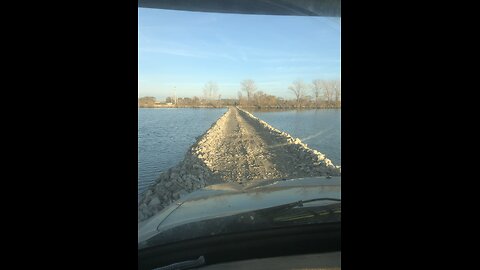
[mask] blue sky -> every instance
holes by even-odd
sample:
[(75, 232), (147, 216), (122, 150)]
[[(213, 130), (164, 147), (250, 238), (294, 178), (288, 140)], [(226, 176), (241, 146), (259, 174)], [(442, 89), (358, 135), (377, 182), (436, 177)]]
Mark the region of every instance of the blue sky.
[(178, 97), (202, 96), (204, 86), (207, 81), (217, 82), (222, 98), (234, 98), (240, 89), (240, 82), (245, 79), (254, 79), (260, 91), (286, 98), (294, 98), (288, 88), (292, 81), (300, 78), (309, 83), (314, 79), (340, 79), (340, 19), (322, 17), (252, 15), (209, 13), (138, 8), (138, 96), (153, 96), (160, 100), (172, 95), (175, 88)]

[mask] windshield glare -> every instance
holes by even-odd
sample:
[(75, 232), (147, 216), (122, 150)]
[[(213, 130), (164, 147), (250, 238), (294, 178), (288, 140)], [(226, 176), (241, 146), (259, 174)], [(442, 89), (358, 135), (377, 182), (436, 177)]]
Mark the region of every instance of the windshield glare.
[[(341, 144), (340, 17), (254, 15), (181, 11), (144, 8), (138, 8), (138, 202), (139, 248), (214, 234), (290, 225), (341, 221)], [(297, 202), (315, 200), (310, 203)]]

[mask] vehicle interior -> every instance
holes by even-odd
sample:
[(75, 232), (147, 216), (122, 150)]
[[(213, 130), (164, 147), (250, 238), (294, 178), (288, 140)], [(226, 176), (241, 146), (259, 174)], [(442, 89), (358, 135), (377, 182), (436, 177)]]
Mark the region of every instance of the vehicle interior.
[[(301, 199), (296, 197), (302, 187), (293, 185), (271, 184), (255, 188), (255, 192), (265, 191), (273, 197), (275, 193), (298, 188), (292, 196), (292, 201), (287, 200), (284, 204), (272, 206), (267, 204), (247, 211), (239, 211), (227, 217), (220, 214), (211, 216), (197, 222), (185, 222), (172, 225), (162, 224), (169, 216), (168, 210), (163, 212), (164, 216), (161, 222), (153, 218), (143, 224), (146, 229), (149, 221), (152, 226), (154, 233), (143, 239), (139, 235), (138, 260), (138, 269), (314, 269), (341, 269), (341, 223), (340, 176), (337, 177), (320, 177), (303, 180), (309, 186), (303, 191)], [(248, 14), (259, 14), (275, 16), (311, 16), (340, 17), (340, 0), (174, 0), (138, 0), (138, 8), (177, 10), (195, 12), (206, 12)], [(229, 194), (238, 195), (238, 200), (242, 200), (245, 192), (238, 192), (229, 186)], [(325, 191), (326, 187), (330, 188), (326, 194), (339, 194), (335, 197), (320, 196), (318, 190)], [(180, 204), (172, 206), (172, 212), (176, 210)], [(213, 194), (211, 198), (217, 198), (222, 195)], [(306, 193), (314, 189), (311, 196)]]

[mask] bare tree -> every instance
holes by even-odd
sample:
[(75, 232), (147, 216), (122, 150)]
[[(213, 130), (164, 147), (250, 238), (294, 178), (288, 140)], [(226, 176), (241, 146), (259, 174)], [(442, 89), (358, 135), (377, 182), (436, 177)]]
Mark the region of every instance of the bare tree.
[(319, 103), (319, 99), (321, 94), (322, 86), (323, 84), (321, 80), (317, 79), (312, 81), (311, 89), (315, 99), (315, 104), (317, 107)]
[(203, 90), (204, 91), (204, 95), (206, 100), (211, 100), (217, 98), (218, 86), (215, 82), (211, 81), (210, 81), (206, 83)]
[(338, 80), (330, 80), (326, 81), (322, 82), (323, 89), (323, 93), (326, 104), (326, 107), (340, 107), (340, 100), (341, 96), (340, 81)]
[(138, 99), (138, 106), (141, 107), (154, 107), (155, 105), (156, 99), (155, 97), (147, 96), (148, 97), (143, 97)]
[(339, 80), (336, 80), (332, 82), (334, 96), (335, 98), (335, 107), (340, 107), (341, 93), (341, 85)]
[(243, 104), (244, 106), (244, 99), (241, 91), (238, 91), (238, 105), (242, 106)]
[(302, 99), (305, 95), (305, 92), (307, 88), (305, 84), (302, 80), (298, 79), (300, 80), (295, 80), (292, 84), (288, 89), (293, 92), (296, 98), (297, 107), (298, 106), (300, 106), (300, 103)]
[(323, 89), (323, 93), (326, 104), (326, 107), (331, 107), (332, 102), (333, 98), (332, 83), (331, 81), (322, 81)]
[(254, 81), (250, 79), (248, 79), (241, 82), (241, 90), (246, 92), (247, 94), (247, 99), (249, 103), (253, 97), (253, 94), (257, 91), (257, 87)]
[(195, 106), (201, 105), (200, 104), (200, 99), (196, 96), (194, 96), (192, 100), (192, 104)]

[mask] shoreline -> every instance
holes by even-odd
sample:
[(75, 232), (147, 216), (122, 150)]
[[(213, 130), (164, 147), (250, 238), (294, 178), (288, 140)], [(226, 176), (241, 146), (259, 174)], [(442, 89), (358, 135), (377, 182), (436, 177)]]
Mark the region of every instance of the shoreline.
[[(311, 110), (315, 109), (322, 110), (331, 110), (329, 109), (339, 110), (342, 108), (340, 107), (299, 107), (301, 108), (295, 107), (267, 107), (247, 106), (238, 106), (239, 108), (247, 110), (272, 110), (272, 111), (276, 110), (280, 111), (293, 110)], [(232, 105), (219, 106), (215, 107), (211, 106), (182, 106), (166, 105), (166, 106), (144, 107), (138, 107), (138, 109), (159, 109), (170, 108), (174, 109), (179, 108), (183, 108), (204, 109), (218, 109), (231, 107)]]

